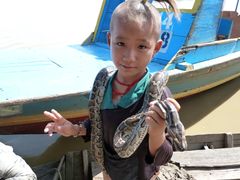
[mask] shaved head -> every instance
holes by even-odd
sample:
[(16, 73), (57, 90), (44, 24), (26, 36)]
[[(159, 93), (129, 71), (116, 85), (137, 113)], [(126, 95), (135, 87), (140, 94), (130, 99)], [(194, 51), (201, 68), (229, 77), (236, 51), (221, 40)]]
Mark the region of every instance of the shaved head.
[(118, 20), (122, 23), (133, 22), (133, 23), (137, 23), (143, 26), (148, 26), (149, 28), (149, 33), (154, 33), (156, 37), (156, 40), (158, 40), (160, 35), (160, 16), (158, 10), (148, 2), (144, 3), (138, 0), (128, 0), (128, 1), (121, 3), (114, 11), (112, 15), (110, 26), (110, 31), (113, 31), (114, 27), (114, 21)]

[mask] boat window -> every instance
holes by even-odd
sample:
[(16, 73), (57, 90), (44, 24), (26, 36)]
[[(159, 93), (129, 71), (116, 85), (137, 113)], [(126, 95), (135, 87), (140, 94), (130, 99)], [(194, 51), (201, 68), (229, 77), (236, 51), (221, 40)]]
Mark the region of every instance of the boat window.
[(225, 0), (224, 0), (222, 10), (221, 19), (220, 19), (218, 31), (217, 38), (219, 40), (231, 38), (236, 38), (240, 36), (239, 28), (238, 24), (240, 24), (240, 16), (239, 18), (240, 10), (240, 5), (239, 0), (232, 0), (230, 4), (229, 1)]
[(239, 0), (231, 0), (231, 4), (229, 1), (230, 0), (226, 1), (228, 0), (224, 0), (223, 5), (223, 9), (221, 10), (226, 11), (236, 12), (239, 16), (240, 12), (240, 5)]

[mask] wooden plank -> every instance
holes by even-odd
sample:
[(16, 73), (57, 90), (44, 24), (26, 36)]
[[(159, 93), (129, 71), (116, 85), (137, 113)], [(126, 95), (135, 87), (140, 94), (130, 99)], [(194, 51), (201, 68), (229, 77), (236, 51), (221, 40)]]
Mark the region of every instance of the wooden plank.
[(57, 167), (59, 163), (59, 161), (55, 161), (53, 162), (48, 162), (47, 164), (41, 165), (36, 166), (32, 167), (32, 169), (35, 173), (36, 174), (38, 179), (43, 180), (49, 180), (49, 179), (53, 180), (57, 180), (58, 178), (58, 177), (54, 179), (53, 177), (54, 177), (58, 174), (55, 172), (59, 170), (57, 168), (53, 168), (53, 167)]
[(68, 152), (66, 155), (66, 175), (67, 179), (71, 180), (80, 179), (86, 180), (84, 176), (83, 164), (83, 160), (82, 151), (76, 151), (72, 152)]
[(66, 173), (65, 175), (65, 159), (66, 161), (65, 156), (63, 156), (60, 161), (56, 170), (56, 173), (54, 175), (53, 180), (58, 180), (60, 177), (61, 175), (62, 179), (65, 179), (66, 175), (65, 177)]
[[(179, 165), (189, 172), (194, 178), (199, 179), (207, 180), (208, 179), (240, 179), (240, 147), (236, 147), (234, 148), (211, 149), (207, 150), (199, 150), (179, 152), (174, 152), (172, 159), (173, 162), (181, 163)], [(103, 180), (103, 175), (99, 166), (94, 162), (92, 162), (92, 166), (93, 180)]]
[(213, 170), (215, 169), (209, 170), (187, 170), (189, 174), (190, 174), (195, 178), (198, 180), (212, 180), (219, 179), (217, 180), (224, 179), (239, 179), (240, 177), (240, 168), (233, 168), (231, 169), (221, 169)]
[(178, 152), (174, 152), (172, 159), (174, 161), (180, 163), (181, 167), (201, 168), (212, 168), (227, 167), (231, 167), (236, 166), (240, 167), (240, 147), (237, 147), (233, 148), (225, 148), (219, 149), (199, 150), (190, 151)]
[(205, 180), (210, 179), (240, 179), (240, 147), (236, 147), (234, 148), (211, 149), (207, 150), (197, 150), (181, 152), (174, 152), (172, 159), (172, 161), (178, 162), (182, 168), (183, 167), (190, 174), (195, 178), (197, 179), (201, 179)]
[(92, 179), (92, 172), (91, 165), (91, 161), (88, 150), (84, 149), (86, 150), (82, 150), (82, 156), (83, 168), (82, 166), (83, 172), (83, 179), (85, 180)]
[(233, 134), (234, 147), (239, 147), (240, 145), (240, 133), (236, 133), (238, 134)]
[(233, 134), (231, 133), (226, 133), (225, 136), (225, 147), (229, 148), (233, 147)]
[(73, 179), (73, 170), (72, 172), (73, 168), (70, 167), (73, 167), (73, 159), (74, 161), (73, 154), (72, 153), (68, 153), (66, 156), (66, 166), (65, 173), (67, 178), (72, 179)]
[(210, 149), (211, 147), (218, 148), (223, 148), (225, 145), (225, 135), (223, 134), (206, 134), (202, 135), (197, 135), (187, 136), (188, 148), (188, 150), (196, 150), (203, 149), (204, 146), (208, 146)]
[(190, 135), (185, 138), (187, 138), (188, 146), (188, 150), (194, 150), (205, 149), (202, 147), (207, 146), (210, 148), (216, 148), (235, 147), (239, 147), (240, 145), (240, 134), (238, 133), (233, 134), (231, 133), (223, 133), (219, 134), (206, 134), (194, 135)]

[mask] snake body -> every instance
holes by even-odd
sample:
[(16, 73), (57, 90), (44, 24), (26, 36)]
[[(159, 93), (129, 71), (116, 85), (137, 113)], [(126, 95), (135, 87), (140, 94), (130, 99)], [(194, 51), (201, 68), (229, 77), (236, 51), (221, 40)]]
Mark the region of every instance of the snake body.
[[(114, 148), (118, 155), (123, 158), (127, 158), (133, 154), (139, 146), (145, 137), (148, 131), (148, 127), (145, 121), (146, 115), (145, 115), (148, 110), (150, 101), (157, 100), (157, 105), (164, 113), (167, 125), (167, 134), (171, 137), (174, 150), (182, 150), (186, 148), (186, 141), (184, 133), (184, 128), (179, 118), (176, 108), (167, 100), (161, 101), (163, 90), (167, 83), (168, 79), (168, 75), (166, 71), (161, 71), (152, 75), (150, 81), (149, 85), (146, 90), (144, 97), (144, 101), (142, 107), (137, 114), (130, 117), (124, 120), (118, 127), (115, 132), (114, 138), (113, 140)], [(103, 132), (102, 121), (100, 117), (100, 108), (108, 80), (113, 74), (116, 71), (114, 67), (108, 67), (102, 69), (98, 74), (95, 79), (92, 90), (90, 95), (89, 104), (89, 115), (91, 122), (91, 147), (92, 153), (98, 163), (101, 165), (104, 171), (104, 165), (103, 138)]]
[(159, 102), (163, 92), (163, 89), (166, 85), (168, 80), (168, 76), (166, 72), (167, 71), (161, 71), (156, 73), (151, 77), (150, 82), (151, 82), (146, 91), (146, 95), (144, 96), (144, 100), (142, 108), (140, 109), (138, 114), (132, 116), (126, 119), (121, 123), (120, 124), (116, 130), (113, 141), (115, 151), (117, 152), (120, 157), (125, 158), (126, 158), (132, 155), (139, 146), (145, 137), (148, 131), (148, 127), (145, 120), (146, 116), (145, 114), (148, 110), (149, 106), (149, 102), (153, 101), (154, 100), (159, 100)]

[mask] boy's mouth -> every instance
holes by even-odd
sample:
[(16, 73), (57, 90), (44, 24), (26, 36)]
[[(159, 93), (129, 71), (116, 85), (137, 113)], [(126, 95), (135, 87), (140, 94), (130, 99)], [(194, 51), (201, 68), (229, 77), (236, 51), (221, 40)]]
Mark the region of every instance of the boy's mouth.
[(134, 68), (130, 66), (127, 66), (122, 64), (120, 65), (122, 68), (129, 69)]

